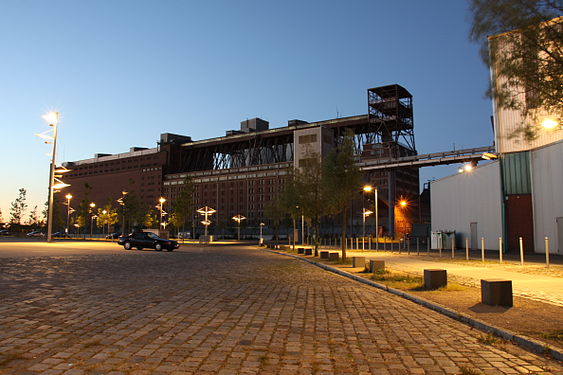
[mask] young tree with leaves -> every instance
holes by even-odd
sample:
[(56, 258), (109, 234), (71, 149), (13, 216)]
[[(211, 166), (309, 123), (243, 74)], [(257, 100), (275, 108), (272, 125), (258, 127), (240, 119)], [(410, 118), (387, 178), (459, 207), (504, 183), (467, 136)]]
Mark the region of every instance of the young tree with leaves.
[(331, 198), (326, 200), (328, 211), (333, 214), (340, 214), (342, 219), (341, 226), (341, 233), (342, 237), (341, 242), (342, 258), (346, 261), (346, 239), (348, 218), (348, 214), (351, 200), (357, 195), (361, 188), (361, 173), (354, 160), (354, 142), (351, 135), (347, 134), (343, 139), (341, 145), (330, 152), (323, 164), (323, 183), (324, 195)]
[(170, 222), (179, 232), (180, 230), (184, 231), (187, 220), (190, 218), (194, 208), (193, 205), (193, 193), (194, 189), (193, 184), (190, 178), (186, 177), (183, 183), (183, 187), (178, 196), (171, 204)]
[(23, 188), (19, 188), (19, 195), (17, 199), (11, 203), (10, 212), (10, 223), (20, 225), (26, 210), (28, 206), (26, 202), (26, 190)]
[(519, 131), (528, 140), (534, 140), (538, 135), (538, 116), (542, 112), (559, 117), (560, 122), (563, 111), (563, 57), (562, 53), (563, 29), (563, 6), (560, 0), (470, 0), (470, 7), (473, 19), (470, 38), (481, 44), (481, 52), (484, 62), (495, 71), (495, 84), (489, 91), (499, 107), (519, 111), (524, 119)]

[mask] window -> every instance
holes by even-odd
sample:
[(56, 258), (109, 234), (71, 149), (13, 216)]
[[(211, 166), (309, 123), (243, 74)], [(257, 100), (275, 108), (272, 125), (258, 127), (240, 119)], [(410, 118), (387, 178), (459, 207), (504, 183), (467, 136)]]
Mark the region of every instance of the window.
[(317, 141), (317, 135), (315, 134), (309, 134), (311, 135), (307, 135), (299, 136), (299, 144), (302, 144), (313, 143)]

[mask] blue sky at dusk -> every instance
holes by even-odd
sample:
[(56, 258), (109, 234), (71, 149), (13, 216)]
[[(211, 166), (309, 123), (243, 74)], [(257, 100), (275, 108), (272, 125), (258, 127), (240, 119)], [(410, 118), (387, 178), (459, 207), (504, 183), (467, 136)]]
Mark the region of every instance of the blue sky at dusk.
[[(366, 88), (396, 83), (403, 85), (414, 97), (416, 145), (419, 153), (444, 151), (456, 148), (492, 145), (491, 104), (484, 96), (489, 74), (478, 55), (478, 46), (468, 41), (469, 17), (467, 2), (462, 0), (402, 1), (289, 1), (71, 0), (3, 0), (0, 4), (0, 88), (0, 105), (2, 116), (0, 153), (4, 170), (0, 191), (0, 206), (4, 220), (9, 218), (9, 205), (22, 187), (27, 189), (29, 206), (39, 205), (41, 210), (46, 202), (50, 147), (33, 135), (49, 129), (40, 116), (51, 108), (61, 112), (58, 161), (70, 161), (91, 158), (93, 154), (126, 152), (132, 146), (154, 147), (161, 133), (168, 132), (189, 135), (196, 140), (224, 135), (226, 130), (239, 128), (239, 122), (247, 118), (260, 117), (270, 122), (270, 127), (286, 126), (288, 119), (317, 120), (367, 113)], [(456, 173), (456, 166), (421, 169), (421, 181)]]

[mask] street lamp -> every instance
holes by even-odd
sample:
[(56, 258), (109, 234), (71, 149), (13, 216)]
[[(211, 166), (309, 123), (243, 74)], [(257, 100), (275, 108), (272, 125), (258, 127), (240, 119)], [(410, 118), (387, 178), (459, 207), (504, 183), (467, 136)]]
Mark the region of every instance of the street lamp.
[(129, 193), (126, 191), (122, 191), (122, 196), (115, 201), (120, 204), (122, 211), (122, 218), (123, 218), (121, 226), (123, 236), (124, 234), (125, 236), (125, 204), (124, 197)]
[(95, 215), (93, 215), (93, 211), (96, 205), (94, 202), (91, 202), (89, 205), (90, 209), (91, 221), (91, 234), (90, 238), (94, 237), (93, 236), (93, 219)]
[(362, 250), (365, 250), (365, 231), (366, 217), (372, 214), (374, 212), (364, 208), (363, 209), (362, 215), (363, 223), (363, 231), (362, 246)]
[(260, 241), (259, 245), (262, 245), (264, 241), (263, 236), (263, 228), (265, 225), (266, 224), (262, 222), (258, 225), (260, 225)]
[(242, 215), (239, 214), (231, 218), (237, 222), (238, 226), (237, 227), (237, 236), (239, 242), (240, 240), (240, 225), (241, 221), (245, 220), (247, 218)]
[(367, 185), (363, 187), (363, 191), (368, 193), (373, 191), (374, 193), (374, 198), (375, 218), (375, 225), (376, 245), (376, 250), (378, 250), (378, 189), (370, 185)]
[(162, 227), (163, 223), (163, 205), (166, 200), (164, 197), (160, 197), (159, 200), (160, 206), (159, 204), (160, 214), (160, 227)]
[(211, 207), (205, 206), (195, 211), (204, 216), (204, 220), (200, 222), (204, 225), (205, 230), (204, 235), (207, 242), (208, 231), (208, 227), (211, 223), (211, 221), (207, 218), (211, 215), (217, 211)]
[(70, 206), (70, 200), (71, 200), (73, 196), (69, 193), (64, 197), (67, 199), (67, 221), (65, 231), (68, 236), (69, 234), (69, 227), (70, 211), (71, 207)]
[(52, 241), (52, 227), (53, 217), (54, 185), (55, 175), (56, 153), (57, 129), (59, 117), (59, 112), (50, 112), (42, 116), (44, 120), (46, 120), (49, 126), (53, 128), (52, 142), (53, 148), (52, 146), (51, 164), (49, 180), (49, 188), (48, 211), (48, 218), (47, 241), (50, 242)]
[[(109, 221), (107, 216), (108, 211), (104, 209), (102, 212), (102, 213), (104, 216), (104, 220), (106, 220), (108, 228), (108, 235), (109, 233)], [(105, 230), (103, 220), (102, 222), (102, 235), (106, 233), (104, 233)]]

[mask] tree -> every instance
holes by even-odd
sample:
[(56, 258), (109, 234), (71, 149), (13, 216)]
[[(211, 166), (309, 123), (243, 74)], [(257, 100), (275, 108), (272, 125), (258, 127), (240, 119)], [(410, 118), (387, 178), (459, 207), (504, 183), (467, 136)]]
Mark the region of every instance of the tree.
[(25, 213), (27, 207), (26, 198), (26, 190), (23, 188), (19, 188), (19, 195), (17, 199), (11, 203), (10, 212), (10, 222), (14, 224), (21, 224), (22, 219)]
[(37, 210), (38, 210), (38, 206), (36, 205), (30, 213), (28, 217), (28, 224), (33, 227), (36, 227), (40, 225), (40, 221)]
[(154, 228), (154, 226), (158, 226), (158, 221), (157, 214), (154, 208), (152, 207), (148, 207), (144, 214), (143, 220), (143, 224), (145, 228)]
[(313, 243), (315, 247), (315, 254), (317, 254), (319, 242), (320, 224), (320, 220), (323, 215), (327, 213), (326, 198), (323, 188), (323, 171), (319, 154), (312, 153), (305, 156), (305, 162), (301, 162), (300, 168), (295, 171), (294, 177), (290, 182), (290, 186), (288, 190), (289, 195), (293, 198), (293, 202), (286, 202), (289, 204), (293, 203), (296, 207), (289, 206), (288, 209), (292, 216), (299, 212), (307, 218), (311, 225), (313, 233)]
[(171, 204), (170, 223), (179, 231), (184, 229), (186, 224), (187, 219), (191, 217), (191, 213), (193, 212), (193, 184), (190, 178), (186, 177), (184, 181), (183, 187), (178, 196)]
[[(563, 60), (561, 44), (563, 37), (563, 7), (559, 0), (470, 0), (470, 8), (473, 16), (470, 37), (473, 41), (481, 43), (481, 52), (484, 62), (495, 70), (496, 83), (489, 91), (489, 95), (493, 97), (499, 107), (519, 111), (524, 119), (531, 119), (522, 124), (519, 132), (523, 133), (526, 139), (531, 140), (537, 137), (537, 116), (546, 113), (560, 117), (563, 112)], [(499, 37), (486, 37), (506, 33)]]
[(354, 160), (354, 143), (351, 135), (347, 133), (339, 147), (331, 151), (327, 157), (323, 165), (323, 185), (324, 195), (331, 198), (327, 200), (327, 208), (330, 213), (335, 214), (340, 214), (342, 219), (341, 226), (341, 232), (342, 238), (341, 242), (342, 258), (346, 261), (346, 238), (348, 215), (350, 203), (354, 196), (358, 194), (361, 186), (361, 173)]
[(97, 213), (98, 218), (97, 219), (97, 226), (103, 229), (104, 225), (108, 225), (108, 233), (109, 231), (109, 226), (117, 224), (118, 218), (118, 214), (116, 209), (111, 206), (111, 204), (106, 204), (103, 208), (98, 208)]

